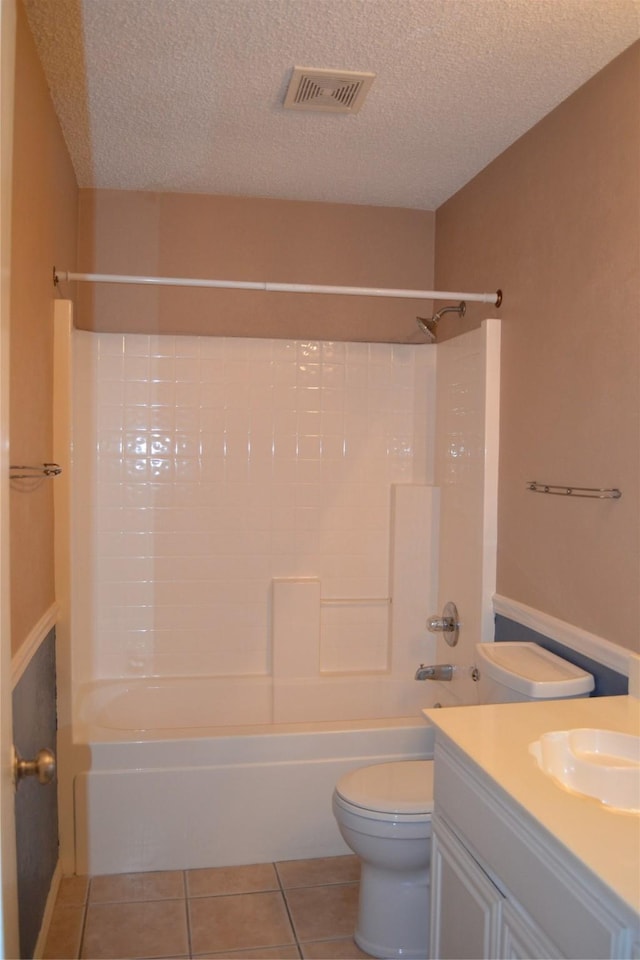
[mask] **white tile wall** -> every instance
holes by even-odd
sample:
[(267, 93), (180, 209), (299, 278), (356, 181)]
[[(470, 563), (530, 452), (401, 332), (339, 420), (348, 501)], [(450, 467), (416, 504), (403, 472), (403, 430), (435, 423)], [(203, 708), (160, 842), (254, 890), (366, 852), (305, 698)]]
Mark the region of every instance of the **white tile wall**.
[(461, 625), (459, 642), (455, 648), (448, 647), (442, 634), (438, 635), (437, 654), (439, 662), (453, 663), (456, 668), (454, 682), (438, 684), (443, 704), (477, 702), (477, 685), (471, 679), (471, 669), (475, 662), (475, 642), (493, 640), (492, 598), (495, 591), (497, 532), (497, 500), (500, 364), (500, 320), (488, 318), (479, 328), (438, 345), (436, 474), (440, 489), (439, 613), (449, 599), (457, 604)]
[[(401, 484), (392, 488), (392, 516), (391, 593), (393, 600), (391, 611), (391, 636), (395, 639), (392, 652), (393, 671), (399, 676), (413, 677), (420, 663), (433, 663), (436, 645), (434, 634), (426, 632), (426, 619), (437, 609), (438, 587), (440, 489), (432, 486)], [(425, 688), (433, 685), (421, 683), (425, 697)]]
[[(390, 484), (432, 482), (435, 351), (414, 346), (76, 333), (74, 475), (76, 480), (78, 560), (77, 594), (81, 640), (75, 666), (80, 679), (147, 675), (264, 674), (271, 671), (270, 627), (272, 579), (311, 578), (319, 579), (323, 599), (389, 597)], [(389, 654), (380, 638), (387, 631), (388, 609), (383, 605), (372, 612), (377, 640), (371, 645), (362, 630), (349, 648), (342, 641), (340, 624), (325, 641), (323, 670), (384, 670)]]
[(353, 598), (345, 602), (325, 601), (321, 606), (320, 632), (319, 673), (328, 675), (369, 672), (385, 673), (390, 669), (391, 661), (389, 612), (391, 603), (387, 597), (379, 599), (375, 598)]

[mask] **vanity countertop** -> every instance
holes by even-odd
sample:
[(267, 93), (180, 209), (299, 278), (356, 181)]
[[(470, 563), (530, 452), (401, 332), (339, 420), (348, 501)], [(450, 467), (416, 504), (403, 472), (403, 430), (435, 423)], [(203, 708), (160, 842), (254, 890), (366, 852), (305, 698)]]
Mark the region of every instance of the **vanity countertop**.
[(518, 804), (608, 887), (626, 907), (640, 915), (640, 815), (613, 811), (594, 799), (571, 793), (558, 785), (542, 771), (529, 751), (529, 744), (547, 732), (577, 728), (598, 728), (640, 736), (640, 699), (628, 696), (583, 699), (456, 707), (423, 710), (427, 719), (489, 777), (503, 791)]

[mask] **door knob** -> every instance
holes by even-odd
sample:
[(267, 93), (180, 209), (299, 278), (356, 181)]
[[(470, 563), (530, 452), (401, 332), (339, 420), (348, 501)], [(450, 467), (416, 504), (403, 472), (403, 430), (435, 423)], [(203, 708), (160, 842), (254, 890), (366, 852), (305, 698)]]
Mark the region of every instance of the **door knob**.
[(29, 776), (36, 776), (41, 784), (45, 784), (50, 783), (54, 779), (56, 767), (56, 760), (54, 754), (46, 748), (39, 750), (34, 760), (23, 760), (14, 746), (13, 753), (13, 767), (14, 783), (17, 788), (21, 780)]

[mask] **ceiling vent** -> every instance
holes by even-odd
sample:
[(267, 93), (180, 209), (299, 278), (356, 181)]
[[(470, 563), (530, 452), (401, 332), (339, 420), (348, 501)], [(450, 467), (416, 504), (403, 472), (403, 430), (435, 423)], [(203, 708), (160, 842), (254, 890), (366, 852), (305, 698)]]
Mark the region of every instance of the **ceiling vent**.
[(376, 74), (350, 71), (337, 71), (322, 69), (295, 67), (291, 79), (284, 103), (285, 109), (310, 110), (328, 112), (351, 113), (358, 113)]

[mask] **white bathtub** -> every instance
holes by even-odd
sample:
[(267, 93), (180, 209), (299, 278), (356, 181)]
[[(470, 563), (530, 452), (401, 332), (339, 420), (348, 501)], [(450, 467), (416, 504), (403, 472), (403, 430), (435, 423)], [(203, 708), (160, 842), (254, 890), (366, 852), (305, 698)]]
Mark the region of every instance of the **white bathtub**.
[(141, 738), (155, 738), (159, 735), (184, 736), (184, 731), (205, 728), (270, 723), (272, 719), (272, 685), (270, 676), (205, 677), (155, 678), (141, 678), (96, 681), (80, 686), (76, 704), (76, 738), (81, 731), (84, 739)]
[(80, 686), (76, 702), (75, 717), (76, 739), (80, 730), (83, 740), (104, 739), (105, 731), (118, 731), (117, 737), (157, 735), (157, 731), (165, 731), (273, 723), (391, 718), (419, 713), (427, 705), (426, 696), (430, 691), (411, 677), (398, 679), (385, 674), (360, 676), (331, 675), (312, 678), (296, 678), (275, 679), (271, 676), (144, 678), (96, 681)]
[[(204, 684), (179, 681), (101, 681), (81, 689), (74, 728), (74, 806), (77, 873), (95, 874), (195, 868), (336, 855), (349, 852), (337, 830), (331, 810), (331, 794), (337, 778), (354, 767), (395, 759), (432, 757), (433, 731), (418, 712), (412, 717), (281, 723), (255, 722), (272, 694), (265, 678), (252, 678), (258, 682), (247, 685), (244, 678), (243, 724), (223, 724), (229, 713), (212, 711), (213, 705), (222, 703), (222, 690), (210, 689), (207, 697)], [(227, 707), (241, 704), (240, 685), (228, 687)], [(203, 712), (213, 722), (203, 725)]]

